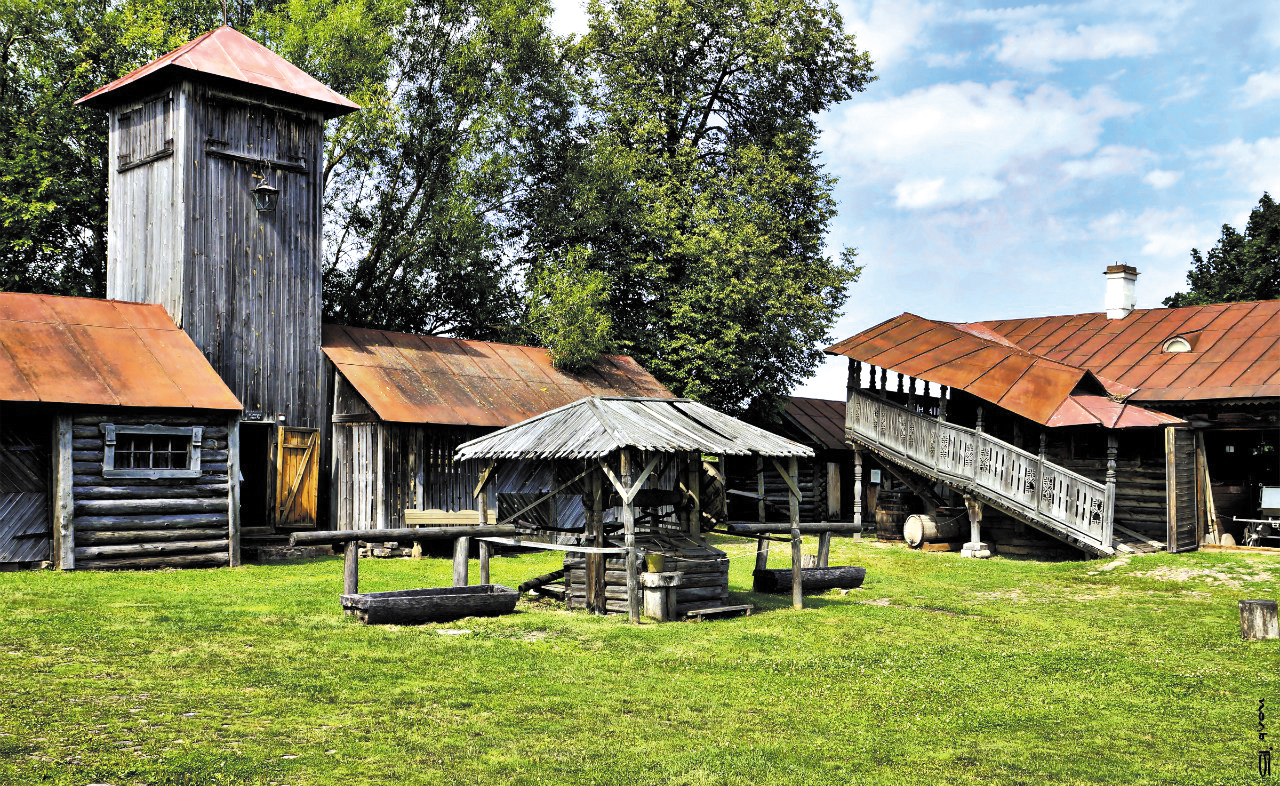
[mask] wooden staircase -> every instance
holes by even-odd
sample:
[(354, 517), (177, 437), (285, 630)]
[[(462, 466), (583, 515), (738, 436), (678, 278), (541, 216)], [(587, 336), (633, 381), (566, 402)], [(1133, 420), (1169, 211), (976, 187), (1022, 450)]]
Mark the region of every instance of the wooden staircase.
[(1100, 483), (982, 432), (919, 414), (899, 405), (859, 391), (851, 391), (846, 413), (846, 438), (889, 461), (933, 482), (941, 483), (1075, 547), (1094, 554), (1109, 555), (1118, 551), (1132, 553), (1162, 546), (1137, 533), (1114, 527), (1114, 484)]

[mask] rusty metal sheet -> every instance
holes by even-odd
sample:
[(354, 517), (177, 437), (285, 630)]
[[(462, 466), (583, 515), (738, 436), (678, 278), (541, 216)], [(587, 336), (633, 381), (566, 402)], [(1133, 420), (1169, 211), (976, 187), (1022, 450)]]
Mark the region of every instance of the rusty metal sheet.
[(128, 326), (141, 330), (159, 330), (166, 331), (173, 330), (177, 327), (162, 305), (154, 304), (148, 304), (116, 302), (117, 311), (123, 318)]
[(594, 394), (632, 395), (637, 391), (658, 391), (664, 398), (672, 395), (630, 358), (605, 359), (596, 367), (603, 373), (574, 376), (553, 368), (547, 350), (433, 336), (419, 336), (383, 331), (325, 326), (322, 332), (325, 353), (338, 370), (383, 420), (391, 422), (432, 423), (494, 427), (509, 425)]
[(0, 337), (0, 401), (20, 402), (25, 401), (39, 401), (40, 397), (35, 388), (26, 380), (13, 356), (3, 346), (3, 341)]
[(843, 450), (848, 448), (844, 441), (845, 402), (840, 401), (791, 396), (788, 399), (783, 411), (797, 426), (809, 436), (812, 442), (824, 448), (834, 450)]
[[(136, 332), (144, 348), (152, 356), (188, 402), (185, 406), (199, 409), (236, 410), (242, 409), (240, 403), (185, 332), (177, 329), (170, 320), (168, 329), (138, 329)], [(133, 322), (133, 309), (125, 312)], [(167, 318), (163, 309), (157, 306), (160, 314)]]
[(191, 406), (190, 402), (170, 377), (165, 369), (148, 350), (132, 328), (101, 327), (94, 325), (66, 325), (65, 329), (87, 357), (94, 359), (94, 371), (120, 404), (146, 400), (148, 407), (187, 408)]
[(1045, 422), (1057, 408), (1065, 395), (1069, 395), (1079, 382), (1081, 376), (1080, 371), (1052, 365), (1046, 362), (1039, 362), (1032, 365), (1007, 387), (1007, 391), (997, 402), (1000, 406), (1028, 417), (1038, 422)]
[(93, 366), (75, 344), (60, 323), (14, 322), (0, 324), (0, 342), (14, 359), (20, 373), (37, 393), (41, 401), (106, 405), (117, 405), (121, 403), (108, 388)]
[(55, 323), (61, 321), (47, 304), (47, 297), (39, 295), (23, 293), (4, 293), (0, 298), (0, 321), (36, 322)]
[[(81, 98), (75, 103), (95, 107), (106, 107), (123, 97), (150, 89), (152, 85), (182, 77), (184, 73), (195, 72), (212, 77), (233, 80), (294, 97), (324, 113), (328, 117), (336, 117), (359, 109), (358, 105), (334, 91), (262, 45), (230, 27), (224, 26), (204, 34)], [(111, 94), (121, 92), (120, 98)]]
[(118, 328), (130, 328), (129, 324), (121, 312), (112, 301), (83, 298), (57, 297), (49, 297), (44, 301), (54, 313), (56, 321), (69, 325), (96, 326)]

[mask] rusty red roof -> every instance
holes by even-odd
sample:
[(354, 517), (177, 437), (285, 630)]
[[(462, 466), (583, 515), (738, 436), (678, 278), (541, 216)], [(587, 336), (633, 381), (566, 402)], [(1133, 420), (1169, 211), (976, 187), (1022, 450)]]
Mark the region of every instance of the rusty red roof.
[(141, 92), (165, 78), (178, 78), (184, 71), (232, 80), (293, 97), (316, 107), (328, 117), (336, 117), (359, 109), (358, 105), (320, 82), (262, 45), (230, 27), (222, 26), (201, 36), (79, 99), (76, 104), (104, 108), (121, 99), (118, 95), (107, 96), (118, 91)]
[[(1138, 309), (1121, 319), (1107, 319), (1105, 312), (982, 322), (957, 326), (995, 334), (1026, 351), (1059, 362), (1082, 368), (1137, 389), (1133, 401), (1162, 402), (1271, 397), (1280, 396), (1280, 299), (1166, 309)], [(1177, 336), (1186, 338), (1193, 351), (1181, 353), (1162, 351), (1166, 341)]]
[(841, 450), (848, 448), (844, 440), (845, 418), (845, 409), (846, 405), (844, 401), (808, 398), (793, 396), (788, 399), (783, 411), (784, 417), (788, 418), (810, 438), (805, 441), (826, 449)]
[(185, 332), (178, 328), (161, 306), (117, 301), (0, 292), (0, 400), (134, 407), (240, 410), (240, 404)]
[(907, 312), (828, 348), (827, 353), (842, 355), (906, 375), (964, 391), (1038, 423), (1051, 426), (1099, 424), (1112, 428), (1160, 425), (1182, 422), (1169, 416), (1115, 403), (1114, 399), (1128, 397), (1134, 390), (1090, 371), (1029, 352), (987, 325), (959, 325), (934, 321)]
[(322, 326), (323, 352), (383, 421), (497, 427), (505, 427), (589, 396), (625, 396), (672, 398), (673, 394), (629, 356), (604, 356), (589, 370), (574, 374), (554, 368), (547, 350), (540, 348), (330, 325)]

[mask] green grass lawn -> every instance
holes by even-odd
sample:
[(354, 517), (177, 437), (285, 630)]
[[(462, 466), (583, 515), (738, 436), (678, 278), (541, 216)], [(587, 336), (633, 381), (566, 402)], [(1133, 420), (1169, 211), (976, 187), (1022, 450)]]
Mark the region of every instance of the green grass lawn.
[[(0, 784), (241, 784), (893, 784), (984, 783), (1256, 784), (1258, 699), (1268, 701), (1268, 731), (1280, 736), (1280, 646), (1239, 640), (1237, 599), (1280, 596), (1280, 558), (1220, 553), (1139, 557), (1106, 570), (1109, 561), (1049, 563), (1003, 559), (980, 561), (837, 538), (831, 563), (867, 566), (864, 588), (809, 597), (805, 611), (790, 610), (788, 598), (750, 594), (750, 543), (731, 541), (733, 599), (757, 604), (753, 617), (714, 622), (630, 625), (622, 618), (566, 611), (549, 602), (521, 601), (514, 616), (417, 627), (367, 627), (340, 613), (341, 560), (212, 570), (70, 574), (0, 573)], [(371, 591), (445, 585), (452, 573), (445, 559), (363, 561), (361, 589)], [(495, 559), (494, 581), (511, 585), (554, 568), (559, 554)]]

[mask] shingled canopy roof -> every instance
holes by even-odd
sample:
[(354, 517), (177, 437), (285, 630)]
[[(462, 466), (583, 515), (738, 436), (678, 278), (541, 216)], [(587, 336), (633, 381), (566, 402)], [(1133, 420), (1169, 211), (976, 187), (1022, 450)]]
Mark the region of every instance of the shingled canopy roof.
[(76, 103), (99, 108), (104, 108), (153, 89), (157, 83), (183, 78), (184, 73), (229, 80), (258, 87), (315, 107), (327, 117), (336, 117), (360, 109), (358, 105), (317, 80), (267, 48), (228, 26), (222, 26), (201, 36), (79, 99)]
[(843, 450), (848, 448), (844, 440), (845, 413), (846, 403), (843, 401), (790, 396), (783, 410), (783, 417), (789, 420), (815, 444), (826, 449)]
[(179, 329), (161, 306), (108, 300), (48, 296), (19, 293), (0, 293), (0, 401), (162, 408), (189, 408), (238, 411), (242, 406), (185, 332)]
[(1084, 369), (1034, 354), (980, 325), (968, 326), (939, 322), (905, 313), (827, 348), (828, 353), (842, 355), (913, 377), (966, 392), (1041, 424), (1053, 426), (1097, 424), (1112, 428), (1155, 426), (1182, 422), (1176, 418), (1121, 402), (1134, 390)]
[(726, 455), (759, 455), (773, 457), (811, 457), (815, 453), (808, 447), (760, 429), (691, 400), (618, 397), (588, 397), (468, 442), (458, 448), (456, 459), (585, 459), (605, 457), (622, 448), (629, 448), (668, 453), (690, 451)]
[[(1104, 312), (970, 323), (956, 327), (993, 334), (1029, 353), (1085, 369), (1136, 389), (1131, 401), (1164, 402), (1280, 397), (1280, 299), (1165, 309), (1138, 309), (1121, 319), (1108, 319)], [(1192, 347), (1190, 352), (1163, 352), (1166, 340), (1181, 336)]]
[(507, 426), (594, 394), (669, 398), (673, 395), (635, 360), (626, 356), (603, 356), (590, 369), (572, 374), (555, 368), (546, 349), (522, 346), (329, 325), (322, 326), (323, 352), (383, 421), (491, 427)]

